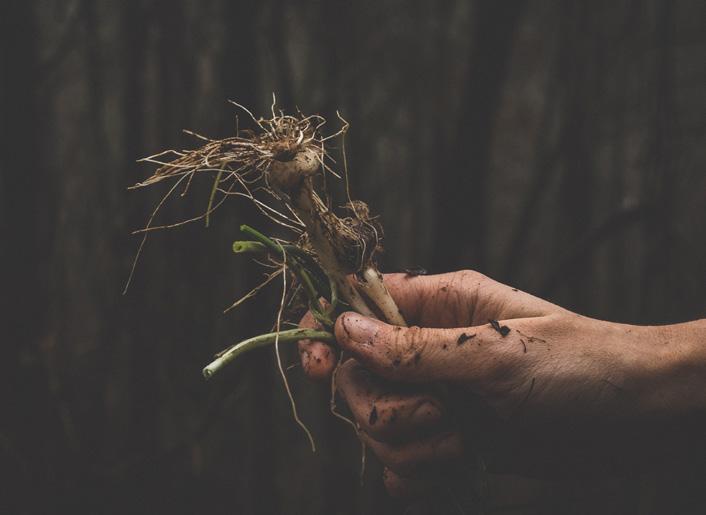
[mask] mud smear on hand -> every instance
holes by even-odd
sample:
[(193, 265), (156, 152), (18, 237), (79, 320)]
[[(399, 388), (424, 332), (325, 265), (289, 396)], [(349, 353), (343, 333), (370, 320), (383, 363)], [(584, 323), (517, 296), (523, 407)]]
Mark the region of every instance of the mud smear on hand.
[(409, 277), (421, 276), (428, 275), (428, 271), (422, 267), (417, 266), (415, 267), (411, 267), (402, 269), (403, 274), (404, 273)]
[(493, 329), (499, 333), (502, 337), (506, 337), (509, 333), (511, 330), (508, 326), (504, 325), (501, 326), (497, 320), (491, 319), (489, 323)]
[(546, 343), (548, 342), (544, 339), (532, 336), (527, 335), (519, 330), (517, 330), (518, 333), (525, 338), (526, 338), (528, 343), (532, 343), (537, 342)]
[(377, 410), (376, 405), (373, 404), (373, 406), (369, 416), (369, 420), (368, 421), (370, 425), (373, 425), (377, 422), (378, 418), (378, 414)]
[(457, 344), (458, 346), (462, 345), (467, 341), (475, 337), (477, 335), (475, 334), (471, 334), (469, 335), (464, 332), (459, 336), (457, 340)]

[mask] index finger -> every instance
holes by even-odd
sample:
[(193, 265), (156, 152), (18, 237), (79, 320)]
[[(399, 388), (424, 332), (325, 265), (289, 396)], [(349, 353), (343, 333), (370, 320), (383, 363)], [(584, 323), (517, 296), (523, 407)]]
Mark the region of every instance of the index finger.
[(491, 280), (479, 273), (471, 271), (460, 271), (435, 275), (423, 275), (413, 276), (403, 273), (384, 274), (384, 283), (409, 325), (440, 328), (463, 327), (473, 325), (474, 306), (478, 297), (478, 291)]
[(362, 431), (364, 431), (377, 441), (386, 442), (400, 442), (426, 436), (439, 428), (444, 421), (444, 413), (439, 401), (422, 388), (414, 388), (398, 383), (390, 383), (372, 374), (354, 359), (350, 359), (342, 364), (336, 376), (337, 391), (341, 394)]
[(542, 316), (561, 309), (544, 300), (493, 280), (478, 272), (470, 270), (463, 270), (444, 274), (411, 276), (403, 273), (393, 274), (384, 274), (384, 283), (409, 325), (437, 328), (458, 328), (485, 324), (490, 319), (512, 319)]
[[(328, 344), (323, 342), (306, 339), (298, 341), (298, 348), (303, 369), (306, 375), (312, 380), (321, 381), (328, 379), (331, 375), (336, 366), (337, 361), (337, 357), (332, 347)], [(299, 326), (303, 328), (322, 329), (322, 327), (314, 318), (311, 312), (308, 311), (301, 320)]]

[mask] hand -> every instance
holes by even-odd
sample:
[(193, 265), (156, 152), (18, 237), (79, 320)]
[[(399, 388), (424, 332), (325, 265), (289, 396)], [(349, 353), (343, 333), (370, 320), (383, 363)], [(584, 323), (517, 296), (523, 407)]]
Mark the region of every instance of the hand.
[[(491, 468), (533, 475), (551, 476), (613, 466), (616, 447), (630, 444), (637, 450), (649, 431), (638, 430), (637, 422), (691, 409), (683, 394), (694, 384), (678, 378), (682, 369), (690, 370), (682, 358), (685, 354), (676, 326), (662, 328), (633, 326), (593, 320), (574, 313), (471, 271), (432, 276), (386, 275), (384, 281), (408, 322), (422, 327), (399, 328), (349, 312), (338, 317), (335, 330), (339, 346), (355, 358), (345, 362), (337, 374), (337, 386), (361, 429), (360, 436), (389, 470), (385, 480), (389, 490), (398, 494), (421, 489), (418, 477), (439, 476), (438, 470), (469, 462), (468, 451), (481, 454)], [(313, 378), (326, 378), (335, 366), (336, 356), (325, 344), (303, 341), (300, 345), (304, 370)]]

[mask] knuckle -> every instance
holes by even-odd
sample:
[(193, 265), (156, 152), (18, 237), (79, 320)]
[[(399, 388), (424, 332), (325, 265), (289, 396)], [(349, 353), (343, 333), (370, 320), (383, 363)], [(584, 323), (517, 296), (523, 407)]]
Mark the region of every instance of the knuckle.
[[(363, 421), (358, 421), (366, 426), (366, 430), (371, 437), (382, 442), (389, 441), (395, 438), (398, 431), (388, 422), (387, 424), (383, 419), (376, 422), (371, 422), (371, 415), (365, 416)], [(374, 411), (370, 409), (370, 413), (374, 413)]]
[(385, 445), (379, 445), (374, 451), (382, 463), (401, 476), (413, 478), (436, 474), (446, 466), (457, 462), (463, 457), (464, 447), (460, 434), (453, 432), (441, 433), (430, 439), (421, 440), (396, 447)]
[(367, 408), (370, 414), (366, 419), (367, 430), (376, 440), (387, 442), (401, 441), (410, 435), (425, 432), (438, 425), (443, 418), (441, 408), (436, 400), (429, 396), (414, 396), (402, 399), (395, 397), (391, 400), (379, 399)]
[(387, 491), (392, 497), (397, 498), (403, 497), (405, 492), (403, 486), (401, 479), (391, 470), (387, 467), (385, 467), (382, 474), (383, 478), (383, 482)]
[(321, 326), (318, 323), (314, 318), (311, 311), (307, 311), (302, 317), (299, 322), (299, 327), (304, 328), (316, 328)]
[(492, 389), (495, 384), (507, 375), (508, 365), (502, 354), (495, 349), (486, 349), (483, 355), (478, 357), (477, 362), (477, 366), (473, 367), (475, 378), (480, 388), (484, 390)]
[(409, 456), (396, 449), (389, 449), (383, 453), (383, 456), (377, 456), (383, 463), (385, 465), (395, 472), (402, 474), (411, 470), (414, 466), (413, 460), (410, 460)]
[(353, 377), (358, 370), (362, 367), (358, 362), (353, 359), (349, 359), (341, 364), (337, 372), (335, 379), (336, 386), (339, 388), (345, 388), (348, 384), (352, 382)]
[(391, 328), (386, 339), (386, 345), (382, 346), (386, 355), (387, 360), (392, 367), (393, 371), (400, 371), (417, 365), (424, 354), (429, 341), (428, 331), (424, 328), (413, 326), (405, 329), (396, 326)]
[(476, 376), (476, 389), (485, 399), (496, 407), (504, 401), (509, 396), (516, 386), (518, 381), (518, 377), (523, 376), (516, 363), (513, 359), (500, 352), (491, 352), (479, 367)]
[(401, 473), (408, 466), (409, 460), (401, 447), (395, 446), (376, 440), (369, 434), (363, 431), (361, 434), (363, 440), (368, 446), (382, 464), (391, 470), (397, 473)]
[(464, 269), (457, 272), (458, 277), (460, 282), (465, 285), (486, 281), (488, 278), (483, 274), (474, 270), (468, 269)]
[(412, 422), (413, 423), (421, 427), (434, 427), (439, 421), (443, 419), (443, 410), (438, 401), (432, 397), (427, 396), (421, 398), (416, 404), (410, 417)]
[(429, 455), (429, 450), (422, 449), (420, 443), (418, 447), (410, 449), (405, 452), (395, 452), (391, 457), (392, 461), (387, 465), (394, 471), (403, 476), (412, 477), (418, 477), (423, 476), (435, 469), (438, 461), (437, 456)]
[[(364, 369), (360, 363), (353, 359), (350, 359), (340, 365), (334, 375), (334, 384), (336, 389), (347, 402), (354, 403), (355, 401), (357, 385), (360, 381), (359, 376)], [(357, 404), (351, 407), (357, 407)]]
[(437, 486), (437, 482), (431, 478), (427, 479), (417, 479), (399, 476), (393, 471), (386, 467), (383, 471), (383, 482), (388, 493), (392, 498), (411, 500), (422, 498), (426, 496)]
[(470, 299), (472, 305), (475, 305), (479, 296), (481, 289), (491, 280), (486, 276), (474, 270), (464, 269), (450, 274), (447, 282), (449, 295), (452, 291), (454, 296), (457, 300), (462, 299), (467, 303)]

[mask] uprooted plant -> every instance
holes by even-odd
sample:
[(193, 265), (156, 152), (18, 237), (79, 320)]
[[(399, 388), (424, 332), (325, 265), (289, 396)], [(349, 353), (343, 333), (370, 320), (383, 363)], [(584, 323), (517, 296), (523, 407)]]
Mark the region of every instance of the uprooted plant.
[[(273, 103), (270, 118), (258, 118), (238, 104), (254, 122), (254, 128), (246, 130), (236, 129), (236, 135), (225, 139), (212, 139), (192, 133), (204, 144), (198, 148), (182, 151), (169, 150), (143, 159), (158, 166), (153, 175), (132, 187), (145, 187), (166, 180), (175, 182), (156, 207), (145, 228), (136, 232), (143, 233), (143, 244), (149, 232), (203, 219), (208, 227), (211, 213), (231, 196), (248, 198), (267, 218), (291, 232), (290, 241), (267, 236), (246, 224), (240, 227), (246, 238), (233, 243), (234, 253), (256, 256), (268, 270), (266, 280), (232, 305), (229, 310), (256, 294), (264, 285), (281, 276), (284, 285), (274, 331), (241, 341), (223, 350), (202, 371), (207, 380), (244, 353), (259, 347), (310, 339), (335, 343), (332, 328), (337, 314), (345, 308), (367, 316), (375, 316), (397, 326), (407, 324), (385, 286), (376, 265), (376, 256), (381, 249), (382, 229), (364, 202), (350, 200), (345, 150), (343, 154), (347, 201), (338, 214), (330, 206), (326, 175), (342, 178), (332, 167), (334, 163), (327, 149), (327, 141), (344, 137), (349, 125), (339, 116), (342, 128), (325, 138), (321, 131), (326, 121), (322, 116), (288, 115), (276, 111)], [(152, 226), (155, 215), (180, 184), (185, 183), (184, 195), (195, 176), (213, 175), (213, 185), (205, 212), (197, 217), (171, 225)], [(281, 330), (282, 311), (294, 301), (302, 298), (321, 328)], [(284, 376), (278, 352), (278, 366)]]

